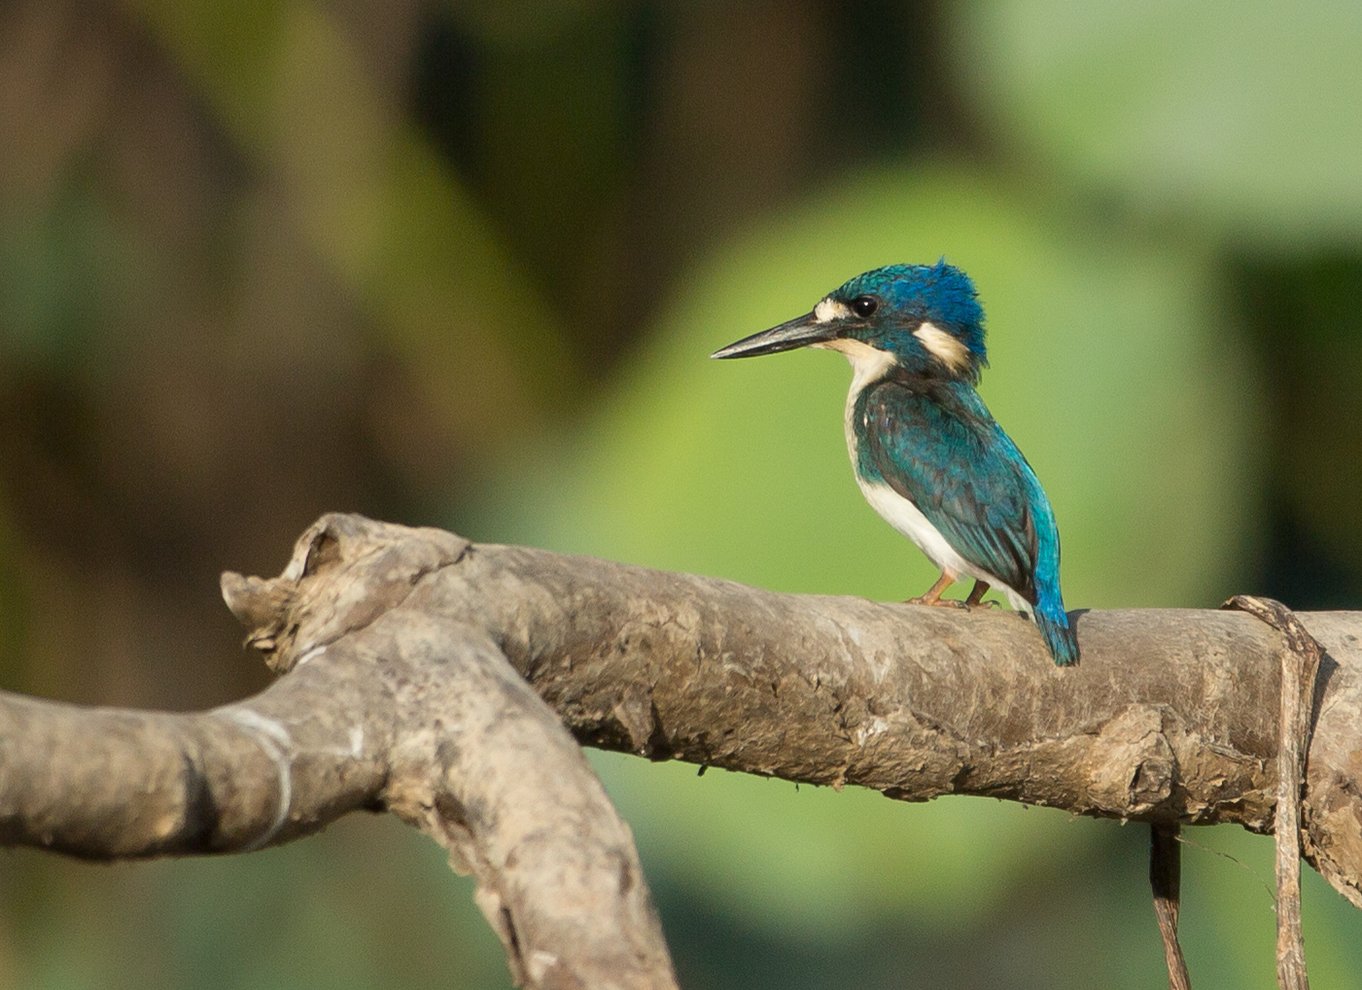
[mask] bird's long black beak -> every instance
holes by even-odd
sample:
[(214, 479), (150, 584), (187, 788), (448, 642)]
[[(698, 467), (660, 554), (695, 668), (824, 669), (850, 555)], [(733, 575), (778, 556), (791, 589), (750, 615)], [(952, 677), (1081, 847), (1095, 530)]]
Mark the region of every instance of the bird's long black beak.
[(836, 335), (836, 324), (832, 322), (819, 322), (812, 312), (742, 339), (714, 352), (711, 358), (724, 359), (757, 356), (789, 350), (834, 339)]

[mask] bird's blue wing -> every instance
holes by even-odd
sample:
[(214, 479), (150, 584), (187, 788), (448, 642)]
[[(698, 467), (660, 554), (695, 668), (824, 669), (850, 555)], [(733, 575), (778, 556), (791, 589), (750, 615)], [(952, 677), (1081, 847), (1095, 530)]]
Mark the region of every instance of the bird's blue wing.
[(1033, 504), (1038, 484), (1018, 449), (994, 421), (973, 390), (927, 388), (889, 378), (864, 389), (852, 414), (862, 418), (858, 451), (860, 473), (871, 480), (882, 480), (900, 495), (910, 500), (965, 560), (995, 576), (1033, 605), (1038, 600), (1035, 580), (1038, 552), (1036, 513), (1049, 511), (1047, 506)]

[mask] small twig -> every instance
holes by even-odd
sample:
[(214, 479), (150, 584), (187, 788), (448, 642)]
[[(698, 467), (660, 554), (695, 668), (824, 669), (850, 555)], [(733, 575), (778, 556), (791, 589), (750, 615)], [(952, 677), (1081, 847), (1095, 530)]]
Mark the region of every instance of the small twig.
[(1277, 905), (1277, 979), (1280, 990), (1307, 990), (1309, 986), (1304, 954), (1300, 912), (1300, 853), (1301, 803), (1313, 695), (1322, 653), (1320, 645), (1287, 607), (1274, 600), (1241, 595), (1229, 599), (1223, 607), (1248, 612), (1282, 632), (1288, 648), (1282, 652), (1277, 769), (1278, 785), (1275, 820)]
[(1190, 990), (1190, 979), (1177, 934), (1180, 903), (1180, 851), (1179, 838), (1180, 826), (1176, 823), (1169, 824), (1153, 823), (1151, 827), (1150, 878), (1156, 919), (1163, 940), (1170, 990)]

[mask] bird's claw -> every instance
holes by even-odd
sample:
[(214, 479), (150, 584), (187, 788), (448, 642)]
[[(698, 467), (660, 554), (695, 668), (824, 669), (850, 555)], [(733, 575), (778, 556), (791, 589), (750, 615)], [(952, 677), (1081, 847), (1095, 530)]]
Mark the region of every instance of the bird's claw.
[(933, 599), (929, 599), (924, 596), (916, 596), (905, 600), (904, 604), (917, 605), (923, 605), (933, 607), (946, 607), (960, 609), (964, 609), (968, 608), (965, 602), (959, 600), (939, 598)]

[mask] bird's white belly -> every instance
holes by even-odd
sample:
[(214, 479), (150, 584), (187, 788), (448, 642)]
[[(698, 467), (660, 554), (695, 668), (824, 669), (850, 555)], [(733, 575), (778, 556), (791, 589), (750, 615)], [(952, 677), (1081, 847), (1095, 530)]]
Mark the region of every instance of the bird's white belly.
[[(910, 500), (897, 493), (888, 484), (871, 482), (861, 479), (858, 472), (857, 480), (864, 497), (880, 516), (899, 532), (913, 541), (937, 567), (954, 578), (969, 577), (982, 581), (1004, 593), (1013, 609), (1029, 615), (1033, 607), (1018, 593), (994, 575), (966, 561), (947, 541), (943, 535)], [(857, 458), (853, 442), (852, 452), (853, 464)]]
[[(979, 576), (974, 567), (966, 562), (950, 545), (941, 533), (910, 500), (897, 493), (887, 484), (866, 481), (858, 476), (858, 484), (865, 498), (878, 514), (899, 532), (913, 541), (938, 568), (955, 576)], [(853, 448), (853, 463), (856, 454)]]

